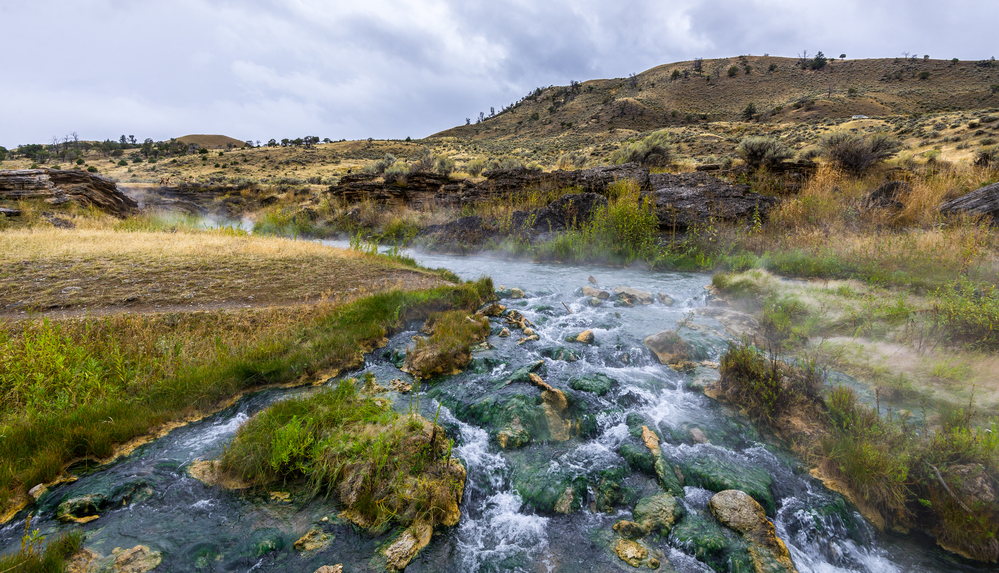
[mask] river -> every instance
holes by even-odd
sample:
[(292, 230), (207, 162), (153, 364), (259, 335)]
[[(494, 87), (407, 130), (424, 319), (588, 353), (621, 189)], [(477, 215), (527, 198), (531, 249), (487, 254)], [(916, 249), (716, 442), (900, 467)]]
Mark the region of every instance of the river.
[[(659, 492), (656, 478), (631, 469), (620, 453), (625, 444), (636, 444), (635, 428), (644, 424), (662, 437), (663, 456), (689, 475), (707, 467), (763, 482), (773, 500), (769, 515), (800, 573), (985, 571), (993, 568), (960, 562), (934, 545), (931, 539), (878, 533), (837, 494), (825, 489), (792, 454), (766, 439), (740, 414), (704, 396), (697, 386), (719, 375), (709, 364), (683, 375), (657, 363), (641, 342), (647, 335), (678, 327), (706, 363), (717, 362), (729, 341), (716, 320), (690, 312), (705, 306), (709, 275), (534, 263), (527, 261), (414, 253), (422, 266), (449, 268), (465, 280), (490, 275), (496, 284), (524, 289), (525, 299), (501, 301), (530, 319), (540, 340), (517, 344), (519, 336), (489, 336), (490, 349), (475, 352), (472, 369), (435, 382), (410, 395), (393, 395), (398, 408), (418, 407), (425, 416), (438, 419), (456, 440), (455, 453), (469, 471), (460, 525), (440, 533), (406, 570), (412, 572), (570, 572), (635, 570), (613, 554), (614, 523), (629, 518), (636, 499)], [(108, 466), (78, 472), (80, 480), (54, 489), (40, 500), (32, 526), (48, 536), (74, 526), (86, 531), (85, 546), (108, 559), (115, 549), (146, 545), (163, 555), (159, 571), (313, 571), (322, 565), (343, 563), (347, 572), (382, 570), (383, 563), (371, 557), (390, 537), (374, 537), (338, 520), (331, 500), (273, 499), (268, 493), (242, 494), (205, 486), (185, 472), (194, 460), (216, 458), (242, 422), (275, 401), (308, 389), (261, 391), (204, 420), (177, 429)], [(515, 370), (543, 360), (539, 373), (550, 385), (564, 390), (591, 422), (585, 435), (562, 442), (536, 441), (503, 451), (472, 405), (534, 391), (528, 384), (502, 384)], [(703, 572), (725, 569), (698, 552), (699, 544), (672, 534), (643, 541), (662, 561), (662, 571)], [(673, 305), (591, 306), (580, 292), (591, 276), (602, 289), (626, 286), (670, 297)], [(95, 492), (122, 501), (91, 523), (67, 525), (54, 518), (61, 500)], [(412, 381), (391, 362), (393, 350), (405, 349), (420, 325), (412, 324), (367, 358), (365, 368), (384, 384), (393, 377)], [(717, 527), (707, 508), (712, 492), (688, 481), (681, 503), (686, 514), (680, 522), (717, 536)], [(579, 508), (566, 514), (552, 512), (544, 492), (564, 484), (578, 484)], [(306, 554), (293, 549), (293, 542), (312, 527), (322, 528), (333, 539), (325, 549)], [(571, 390), (571, 380), (602, 373), (615, 382), (604, 394)], [(6, 553), (19, 547), (25, 512), (0, 529), (0, 549)], [(592, 329), (596, 344), (565, 343), (565, 336)], [(557, 360), (559, 347), (572, 353), (576, 361)]]

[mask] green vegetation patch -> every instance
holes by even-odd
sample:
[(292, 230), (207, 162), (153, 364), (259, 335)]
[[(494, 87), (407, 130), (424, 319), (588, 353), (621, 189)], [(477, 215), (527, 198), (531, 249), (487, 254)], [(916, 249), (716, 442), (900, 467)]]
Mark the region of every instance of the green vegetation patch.
[[(229, 327), (236, 319), (226, 313), (187, 317), (119, 317), (58, 323), (26, 321), (15, 327), (0, 328), (0, 396), (3, 400), (0, 426), (0, 507), (7, 507), (34, 485), (55, 480), (72, 460), (102, 460), (114, 454), (116, 445), (146, 434), (162, 424), (211, 411), (243, 391), (270, 384), (290, 383), (364, 364), (362, 356), (407, 320), (423, 319), (433, 313), (453, 309), (473, 310), (492, 296), (492, 281), (483, 278), (479, 282), (415, 292), (389, 291), (340, 306), (320, 305), (298, 315), (286, 318), (277, 326), (265, 324), (261, 335), (253, 324), (246, 325), (245, 337), (230, 337), (211, 325)], [(199, 318), (206, 323), (196, 329), (185, 322)]]
[(346, 507), (345, 516), (361, 526), (384, 531), (392, 522), (405, 526), (414, 522), (455, 525), (459, 516), (458, 505), (464, 485), (465, 471), (451, 456), (453, 443), (441, 427), (412, 412), (404, 415), (394, 412), (387, 402), (359, 393), (354, 379), (345, 379), (310, 396), (281, 401), (244, 424), (221, 458), (220, 470), (253, 485), (262, 486), (278, 482), (302, 482), (312, 494), (334, 494)]
[(417, 339), (415, 347), (407, 352), (403, 369), (421, 379), (456, 373), (467, 366), (471, 359), (470, 344), (483, 341), (490, 331), (488, 318), (481, 315), (471, 316), (464, 310), (443, 312), (432, 316), (423, 329), (429, 331), (429, 336)]

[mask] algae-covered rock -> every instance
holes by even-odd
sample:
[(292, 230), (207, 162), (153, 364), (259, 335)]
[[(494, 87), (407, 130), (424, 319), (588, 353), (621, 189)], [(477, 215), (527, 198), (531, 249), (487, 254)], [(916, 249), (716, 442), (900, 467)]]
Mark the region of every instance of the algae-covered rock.
[(559, 346), (557, 347), (550, 347), (544, 348), (539, 351), (539, 354), (553, 360), (557, 360), (569, 362), (576, 362), (579, 358), (578, 354), (564, 347)]
[(773, 515), (776, 509), (773, 495), (770, 489), (772, 478), (767, 472), (761, 469), (743, 466), (709, 457), (696, 457), (682, 464), (681, 469), (687, 484), (704, 488), (714, 492), (720, 492), (726, 490), (739, 490), (748, 494), (763, 506), (768, 515)]
[(618, 381), (602, 373), (588, 374), (590, 375), (577, 376), (570, 379), (569, 386), (575, 390), (593, 393), (602, 396), (606, 394), (615, 387), (619, 385)]
[(331, 535), (324, 532), (320, 529), (314, 527), (293, 543), (293, 547), (297, 550), (303, 552), (310, 552), (322, 549), (329, 545), (332, 539)]
[(667, 330), (648, 336), (644, 341), (645, 346), (651, 350), (661, 364), (667, 365), (681, 363), (690, 359), (690, 354), (689, 347), (685, 340), (672, 330)]
[(634, 522), (638, 524), (646, 534), (653, 532), (657, 532), (664, 535), (669, 534), (673, 527), (684, 515), (683, 507), (678, 503), (673, 495), (667, 494), (661, 494), (640, 499), (633, 510)]
[(591, 297), (586, 300), (586, 302), (587, 306), (594, 307), (599, 307), (603, 305), (602, 300), (596, 297)]
[(643, 446), (640, 446), (625, 442), (621, 446), (618, 453), (626, 460), (633, 471), (638, 471), (652, 477), (656, 477), (655, 464), (655, 459), (651, 452)]
[(56, 511), (57, 519), (68, 522), (85, 523), (98, 519), (100, 512), (107, 510), (145, 501), (153, 495), (153, 489), (151, 483), (145, 479), (139, 478), (114, 486), (104, 483), (94, 484), (97, 491), (93, 491), (63, 498), (60, 502)]
[(648, 557), (648, 550), (638, 543), (632, 540), (626, 539), (620, 539), (615, 547), (615, 552), (621, 560), (634, 567), (639, 567), (643, 561)]
[(548, 460), (544, 459), (515, 465), (510, 484), (519, 493), (525, 504), (542, 514), (569, 514), (577, 511), (581, 508), (587, 489), (587, 481), (585, 477), (576, 475), (568, 471), (549, 471)]
[(663, 490), (674, 495), (682, 497), (684, 495), (683, 488), (683, 484), (672, 463), (663, 456), (659, 455), (655, 457), (654, 467), (656, 476), (660, 486)]
[(625, 502), (627, 496), (622, 484), (623, 480), (628, 474), (628, 468), (620, 467), (598, 471), (591, 479), (595, 482), (595, 504), (597, 511), (611, 511), (617, 506)]
[(749, 552), (756, 571), (781, 572), (793, 572), (795, 569), (786, 546), (776, 535), (774, 526), (766, 517), (763, 507), (755, 500), (744, 492), (736, 490), (727, 490), (714, 494), (709, 503), (710, 511), (721, 523), (742, 535), (743, 539), (751, 545)]
[(542, 373), (544, 362), (539, 360), (517, 369), (511, 374), (503, 380), (503, 384), (522, 383), (530, 383), (530, 373)]
[(696, 512), (685, 516), (671, 531), (675, 540), (696, 558), (720, 573), (739, 572), (751, 573), (755, 571), (752, 557), (749, 552), (749, 544), (735, 533), (721, 525), (709, 516)]

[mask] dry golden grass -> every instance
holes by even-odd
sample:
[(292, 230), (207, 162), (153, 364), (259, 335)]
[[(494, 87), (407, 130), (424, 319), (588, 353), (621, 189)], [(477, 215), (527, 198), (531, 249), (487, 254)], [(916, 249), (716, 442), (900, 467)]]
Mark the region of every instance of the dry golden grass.
[(131, 311), (157, 311), (175, 307), (194, 309), (294, 304), (330, 297), (351, 297), (392, 287), (408, 289), (426, 288), (440, 284), (440, 279), (428, 273), (353, 251), (331, 248), (313, 242), (234, 234), (225, 230), (194, 232), (126, 232), (103, 229), (66, 230), (31, 228), (0, 233), (0, 313), (18, 315), (30, 310), (118, 307)]

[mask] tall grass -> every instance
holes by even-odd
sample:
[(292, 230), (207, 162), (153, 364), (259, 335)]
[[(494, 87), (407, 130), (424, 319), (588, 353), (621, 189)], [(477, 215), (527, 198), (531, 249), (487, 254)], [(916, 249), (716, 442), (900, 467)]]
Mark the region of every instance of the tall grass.
[(227, 314), (154, 317), (128, 316), (54, 324), (45, 322), (1, 329), (4, 409), (0, 421), (0, 505), (5, 506), (35, 484), (54, 480), (72, 460), (110, 457), (117, 445), (145, 434), (163, 423), (210, 411), (242, 391), (267, 384), (286, 383), (363, 364), (363, 353), (403, 321), (454, 308), (472, 309), (492, 295), (492, 283), (485, 278), (476, 283), (416, 292), (389, 291), (340, 306), (320, 304), (294, 314), (259, 317), (264, 325), (257, 331), (253, 320), (243, 323)]
[(43, 547), (45, 537), (40, 535), (38, 530), (30, 530), (31, 516), (25, 521), (25, 533), (22, 538), (21, 547), (17, 553), (0, 556), (0, 573), (14, 572), (19, 573), (61, 573), (66, 571), (66, 560), (81, 548), (83, 539), (83, 533), (78, 531), (68, 532), (57, 537)]

